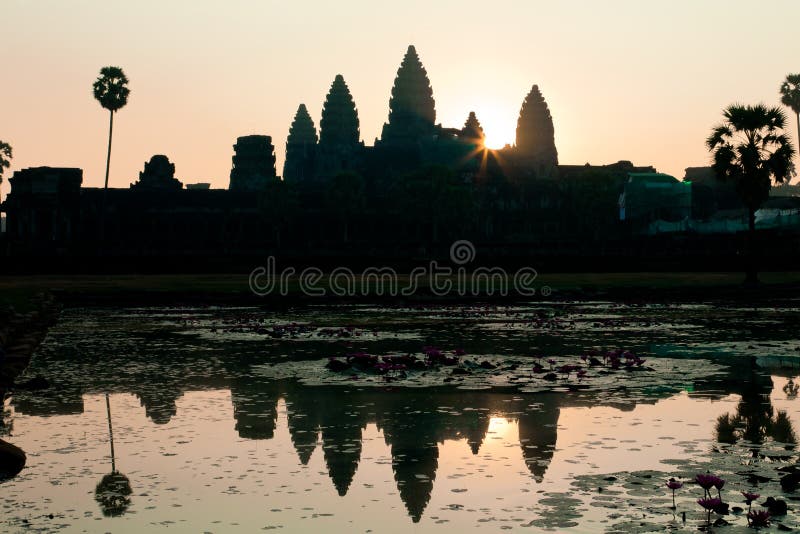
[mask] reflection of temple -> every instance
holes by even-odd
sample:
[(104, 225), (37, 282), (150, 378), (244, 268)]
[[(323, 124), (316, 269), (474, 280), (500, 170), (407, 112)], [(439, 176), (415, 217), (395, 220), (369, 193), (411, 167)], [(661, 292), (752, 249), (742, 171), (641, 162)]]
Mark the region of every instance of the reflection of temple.
[[(535, 480), (541, 483), (552, 458), (556, 443), (560, 397), (553, 395), (537, 396), (538, 405), (533, 409), (528, 408), (529, 399), (510, 400), (506, 394), (486, 392), (457, 392), (442, 390), (351, 391), (344, 396), (341, 388), (305, 387), (293, 382), (249, 383), (240, 391), (234, 381), (232, 392), (237, 431), (242, 438), (270, 439), (275, 427), (278, 399), (283, 398), (286, 403), (290, 435), (301, 463), (306, 465), (321, 438), (321, 447), (331, 480), (340, 496), (346, 495), (360, 462), (362, 430), (372, 422), (383, 432), (385, 441), (391, 452), (392, 467), (400, 496), (414, 522), (419, 521), (431, 497), (438, 467), (439, 444), (450, 440), (465, 441), (476, 456), (486, 436), (491, 417), (503, 417), (518, 423), (521, 454)], [(264, 431), (253, 432), (256, 425)]]
[[(83, 412), (83, 394), (132, 393), (138, 396), (148, 418), (157, 424), (166, 424), (176, 415), (178, 399), (187, 391), (230, 388), (235, 429), (242, 439), (269, 440), (275, 436), (279, 401), (285, 402), (289, 434), (300, 464), (306, 465), (319, 446), (332, 484), (340, 496), (348, 494), (362, 457), (362, 430), (372, 423), (380, 430), (390, 451), (396, 487), (412, 521), (419, 521), (430, 501), (440, 462), (440, 445), (447, 441), (460, 441), (477, 456), (486, 439), (492, 417), (501, 417), (518, 423), (519, 456), (536, 482), (543, 482), (555, 452), (559, 414), (564, 407), (598, 405), (597, 397), (557, 393), (524, 394), (493, 391), (459, 391), (451, 389), (384, 389), (303, 386), (293, 381), (274, 381), (253, 374), (253, 365), (275, 362), (259, 348), (259, 353), (247, 354), (241, 346), (239, 357), (215, 358), (213, 348), (192, 347), (166, 333), (158, 337), (150, 332), (150, 345), (131, 335), (130, 343), (103, 350), (109, 343), (100, 327), (91, 343), (84, 344), (81, 332), (56, 331), (32, 361), (30, 372), (42, 375), (58, 383), (58, 388), (34, 392), (16, 392), (12, 400), (16, 412), (42, 416)], [(742, 393), (753, 407), (770, 385), (757, 374), (743, 382), (740, 376), (715, 376), (711, 382), (691, 385), (695, 393), (723, 397), (730, 393)], [(631, 410), (638, 401), (626, 401), (624, 394), (614, 396), (613, 407)], [(665, 388), (652, 396), (652, 403), (675, 392)]]
[(557, 438), (557, 427), (560, 410), (558, 404), (543, 402), (539, 411), (522, 413), (518, 418), (520, 444), (527, 467), (537, 482), (542, 482), (548, 467), (553, 456)]

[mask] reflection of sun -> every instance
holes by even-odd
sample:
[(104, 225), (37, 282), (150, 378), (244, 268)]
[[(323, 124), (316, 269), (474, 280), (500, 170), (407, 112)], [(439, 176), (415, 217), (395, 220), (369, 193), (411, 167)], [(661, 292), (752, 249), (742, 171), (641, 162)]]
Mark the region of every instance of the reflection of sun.
[(493, 435), (493, 436), (505, 439), (507, 434), (513, 429), (511, 422), (507, 419), (503, 417), (491, 417), (489, 426), (487, 434)]

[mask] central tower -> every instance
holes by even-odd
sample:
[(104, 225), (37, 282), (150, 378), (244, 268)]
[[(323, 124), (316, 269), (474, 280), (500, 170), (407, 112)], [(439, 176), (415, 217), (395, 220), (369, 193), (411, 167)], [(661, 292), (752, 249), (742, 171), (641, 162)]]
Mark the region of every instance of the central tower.
[(435, 103), (431, 86), (426, 71), (421, 62), (413, 45), (410, 45), (399, 68), (395, 79), (389, 106), (390, 110), (388, 123), (384, 124), (381, 139), (383, 143), (394, 145), (401, 144), (415, 144), (422, 138), (433, 135), (435, 120)]

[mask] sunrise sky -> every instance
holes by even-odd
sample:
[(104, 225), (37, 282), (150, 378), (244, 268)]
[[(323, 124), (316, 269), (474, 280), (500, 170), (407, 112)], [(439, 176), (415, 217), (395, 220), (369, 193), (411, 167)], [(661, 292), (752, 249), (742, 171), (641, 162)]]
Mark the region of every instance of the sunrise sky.
[[(798, 0), (751, 1), (721, 0), (621, 1), (456, 0), (354, 1), (139, 0), (135, 2), (76, 0), (2, 0), (2, 117), (0, 138), (15, 147), (11, 171), (30, 166), (72, 166), (84, 168), (84, 186), (102, 186), (109, 116), (92, 97), (91, 85), (103, 65), (121, 66), (130, 79), (131, 99), (116, 116), (110, 186), (129, 187), (152, 154), (166, 154), (176, 164), (176, 176), (185, 183), (208, 182), (219, 188), (228, 186), (233, 144), (237, 136), (255, 133), (272, 135), (281, 175), (285, 140), (297, 106), (305, 102), (318, 128), (322, 102), (337, 72), (343, 74), (358, 106), (362, 139), (371, 146), (387, 118), (391, 85), (408, 44), (414, 44), (430, 76), (439, 123), (460, 128), (471, 110), (477, 112), (491, 147), (513, 142), (520, 105), (533, 84), (539, 84), (553, 115), (561, 164), (602, 164), (627, 159), (682, 178), (684, 167), (708, 164), (704, 140), (724, 106), (734, 102), (779, 104), (778, 87), (787, 73), (800, 71), (800, 44), (795, 27), (800, 17)], [(790, 134), (797, 137), (792, 116)]]

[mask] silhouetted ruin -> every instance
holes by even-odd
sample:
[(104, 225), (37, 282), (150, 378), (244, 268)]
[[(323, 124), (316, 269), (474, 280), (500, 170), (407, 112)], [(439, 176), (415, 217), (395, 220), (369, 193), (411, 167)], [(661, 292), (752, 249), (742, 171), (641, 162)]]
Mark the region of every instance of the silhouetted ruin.
[(433, 93), (426, 71), (417, 54), (415, 46), (409, 46), (395, 79), (389, 104), (390, 110), (388, 122), (384, 125), (381, 139), (381, 143), (402, 145), (416, 143), (422, 138), (433, 135), (436, 115)]
[(274, 150), (270, 136), (260, 135), (251, 135), (238, 138), (234, 147), (233, 166), (230, 177), (230, 191), (262, 191), (266, 190), (268, 183), (276, 178)]
[(357, 168), (361, 153), (359, 122), (356, 106), (343, 77), (339, 74), (335, 77), (325, 101), (322, 111), (320, 125), (319, 158), (318, 175), (329, 179), (339, 172), (345, 170), (353, 170)]
[(316, 129), (305, 105), (300, 103), (287, 138), (285, 160), (283, 174), (283, 179), (289, 182), (303, 182), (314, 178), (318, 136)]
[(175, 171), (175, 165), (169, 161), (168, 157), (164, 155), (154, 155), (149, 162), (145, 163), (143, 171), (139, 173), (139, 181), (131, 185), (132, 189), (153, 191), (168, 190), (179, 190), (183, 188), (183, 184), (174, 177)]
[(474, 112), (470, 112), (465, 124), (460, 133), (460, 137), (466, 141), (478, 145), (482, 145), (485, 139), (485, 134), (483, 129)]
[(537, 85), (534, 85), (522, 105), (516, 131), (516, 142), (517, 156), (523, 160), (525, 165), (536, 170), (539, 175), (546, 176), (551, 173), (555, 172), (558, 162), (557, 151), (555, 145), (553, 120), (546, 102)]
[[(263, 135), (240, 136), (234, 145), (229, 190), (210, 189), (200, 184), (183, 185), (175, 176), (175, 165), (164, 155), (153, 156), (130, 189), (81, 188), (82, 170), (43, 167), (19, 170), (10, 178), (11, 191), (0, 208), (7, 215), (6, 232), (0, 234), (0, 251), (19, 261), (17, 269), (59, 268), (60, 262), (30, 262), (23, 258), (58, 257), (71, 264), (94, 267), (113, 260), (125, 266), (215, 269), (261, 261), (268, 251), (279, 251), (287, 261), (337, 262), (381, 258), (391, 264), (417, 257), (446, 257), (450, 242), (467, 238), (477, 245), (484, 260), (530, 263), (533, 254), (538, 268), (571, 270), (583, 260), (590, 260), (595, 269), (729, 269), (741, 261), (742, 237), (747, 213), (732, 185), (721, 183), (708, 168), (688, 168), (684, 181), (626, 161), (605, 165), (561, 165), (558, 161), (552, 114), (538, 85), (534, 85), (522, 104), (517, 124), (516, 144), (499, 150), (486, 149), (480, 120), (472, 111), (461, 129), (436, 124), (435, 99), (426, 71), (414, 47), (409, 45), (392, 86), (388, 120), (373, 147), (362, 143), (357, 106), (342, 75), (335, 76), (322, 107), (319, 135), (304, 103), (299, 105), (287, 136), (283, 181), (277, 177), (272, 137)], [(800, 228), (800, 199), (791, 196), (769, 200), (758, 213), (766, 268), (784, 268), (800, 257), (796, 244)]]

